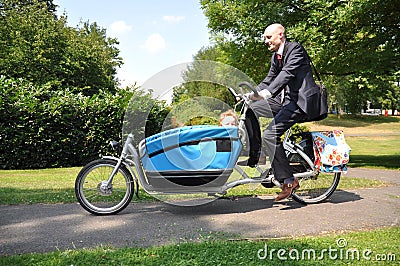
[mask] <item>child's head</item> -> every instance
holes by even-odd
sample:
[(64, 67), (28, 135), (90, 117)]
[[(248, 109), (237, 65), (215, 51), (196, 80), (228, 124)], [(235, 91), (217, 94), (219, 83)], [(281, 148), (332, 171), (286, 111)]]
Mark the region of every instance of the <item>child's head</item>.
[(234, 111), (232, 110), (228, 110), (220, 115), (220, 126), (237, 126), (238, 124), (238, 120), (236, 115)]

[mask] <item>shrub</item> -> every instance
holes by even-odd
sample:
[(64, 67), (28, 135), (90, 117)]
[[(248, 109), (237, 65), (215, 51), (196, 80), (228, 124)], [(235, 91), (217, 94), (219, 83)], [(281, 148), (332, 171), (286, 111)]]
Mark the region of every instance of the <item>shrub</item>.
[[(108, 147), (109, 140), (122, 138), (122, 126), (126, 108), (133, 95), (142, 102), (147, 102), (149, 106), (155, 105), (155, 115), (164, 107), (151, 99), (150, 95), (138, 89), (120, 90), (114, 94), (103, 91), (94, 96), (85, 96), (67, 89), (63, 91), (52, 91), (46, 86), (36, 86), (19, 79), (7, 79), (0, 76), (0, 111), (3, 115), (0, 124), (1, 131), (0, 138), (2, 145), (0, 145), (0, 164), (2, 169), (20, 169), (58, 167), (80, 166), (100, 156), (111, 152)], [(156, 119), (161, 119), (159, 115)]]

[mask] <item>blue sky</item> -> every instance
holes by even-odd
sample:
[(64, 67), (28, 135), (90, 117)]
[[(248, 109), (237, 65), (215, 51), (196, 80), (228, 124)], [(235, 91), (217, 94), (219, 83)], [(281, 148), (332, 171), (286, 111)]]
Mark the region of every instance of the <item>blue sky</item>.
[(124, 64), (118, 71), (118, 76), (123, 86), (137, 82), (139, 86), (153, 75), (166, 68), (180, 63), (189, 62), (201, 47), (209, 45), (209, 36), (207, 26), (207, 20), (200, 7), (199, 0), (116, 0), (112, 1), (106, 0), (55, 0), (54, 3), (58, 5), (58, 14), (66, 13), (68, 18), (68, 25), (74, 27), (78, 25), (80, 21), (96, 22), (99, 26), (107, 30), (107, 37), (116, 37), (119, 41), (120, 56), (123, 58)]

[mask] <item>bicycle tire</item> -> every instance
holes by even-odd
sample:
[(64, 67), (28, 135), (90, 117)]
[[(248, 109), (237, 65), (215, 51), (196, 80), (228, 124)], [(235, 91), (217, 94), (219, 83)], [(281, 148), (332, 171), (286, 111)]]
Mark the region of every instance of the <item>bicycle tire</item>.
[(100, 159), (91, 162), (82, 168), (77, 177), (75, 183), (75, 192), (77, 200), (84, 209), (89, 212), (96, 215), (106, 215), (115, 214), (126, 208), (132, 199), (134, 192), (134, 182), (130, 171), (123, 165), (120, 166), (117, 173), (113, 178), (112, 187), (106, 187), (105, 183), (111, 173), (117, 164), (117, 161), (108, 159)]
[(338, 172), (333, 174), (325, 174), (317, 177), (305, 178), (299, 178), (300, 188), (292, 194), (292, 198), (296, 201), (303, 204), (313, 204), (322, 202), (329, 198), (333, 194), (337, 187), (340, 180), (341, 174), (342, 173)]
[[(292, 198), (296, 201), (303, 204), (310, 204), (319, 203), (324, 201), (330, 197), (336, 189), (340, 181), (341, 173), (337, 172), (338, 173), (332, 173), (320, 174), (316, 176), (304, 177), (298, 178), (301, 187), (292, 194)], [(290, 153), (288, 156), (293, 173), (301, 173), (307, 171), (312, 171), (313, 169), (312, 165), (308, 164), (306, 160), (298, 153)], [(302, 147), (304, 153), (306, 151), (306, 147)]]

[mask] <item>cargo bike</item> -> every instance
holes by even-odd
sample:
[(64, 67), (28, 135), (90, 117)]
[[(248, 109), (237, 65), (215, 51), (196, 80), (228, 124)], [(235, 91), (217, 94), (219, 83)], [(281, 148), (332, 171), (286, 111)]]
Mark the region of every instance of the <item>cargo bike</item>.
[[(135, 147), (132, 134), (129, 134), (122, 148), (121, 157), (105, 156), (89, 163), (80, 170), (75, 182), (75, 193), (78, 201), (83, 208), (92, 214), (101, 215), (115, 214), (124, 209), (131, 201), (134, 195), (138, 195), (139, 186), (147, 193), (151, 195), (170, 194), (194, 194), (205, 193), (210, 196), (220, 197), (226, 194), (228, 190), (237, 186), (247, 184), (260, 184), (266, 188), (281, 187), (281, 183), (275, 179), (271, 168), (263, 168), (257, 165), (251, 175), (247, 173), (246, 168), (236, 164), (248, 141), (245, 127), (246, 111), (251, 102), (243, 91), (244, 86), (258, 93), (248, 82), (241, 82), (236, 90), (228, 88), (238, 101), (234, 107), (235, 112), (240, 110), (239, 126), (220, 126), (204, 125), (188, 126), (167, 130), (144, 139)], [(347, 167), (349, 149), (341, 131), (319, 132), (305, 133), (294, 137), (289, 128), (284, 137), (283, 144), (295, 176), (300, 181), (300, 188), (291, 195), (293, 199), (303, 204), (318, 203), (323, 201), (330, 197), (337, 187), (342, 173)], [(233, 172), (237, 172), (239, 177), (232, 180), (230, 178)], [(120, 144), (114, 141), (110, 144), (116, 149)]]

